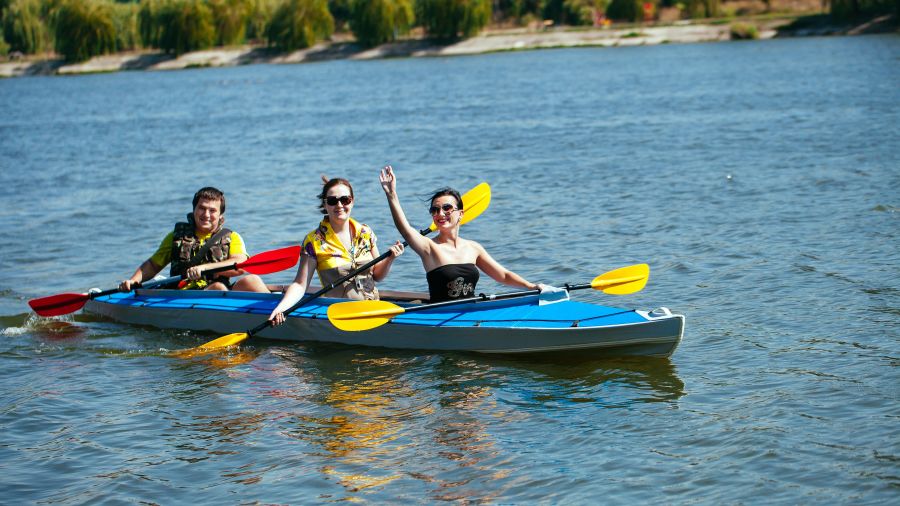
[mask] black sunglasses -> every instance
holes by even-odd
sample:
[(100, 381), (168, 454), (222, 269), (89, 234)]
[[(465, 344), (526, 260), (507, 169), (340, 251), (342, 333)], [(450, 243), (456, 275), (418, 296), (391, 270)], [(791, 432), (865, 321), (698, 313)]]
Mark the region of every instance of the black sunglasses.
[(328, 206), (336, 206), (338, 202), (346, 206), (353, 202), (353, 197), (348, 195), (339, 197), (331, 196), (326, 196), (325, 200)]
[(431, 215), (435, 215), (442, 211), (446, 213), (451, 212), (458, 209), (451, 204), (447, 203), (440, 205), (440, 207), (436, 206), (431, 206), (429, 210)]

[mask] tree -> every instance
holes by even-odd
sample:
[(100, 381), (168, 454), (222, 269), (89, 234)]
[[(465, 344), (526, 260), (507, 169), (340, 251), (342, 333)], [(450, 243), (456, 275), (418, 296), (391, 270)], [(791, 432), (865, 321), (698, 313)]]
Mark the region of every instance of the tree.
[(212, 12), (214, 27), (216, 35), (216, 44), (221, 45), (231, 45), (240, 44), (245, 41), (246, 34), (250, 13), (250, 7), (245, 0), (208, 0), (208, 4)]
[(354, 0), (351, 6), (350, 26), (358, 42), (363, 46), (372, 47), (395, 39), (398, 34), (408, 32), (414, 18), (414, 9), (410, 0)]
[(168, 53), (173, 53), (177, 56), (187, 52), (207, 48), (213, 45), (215, 39), (212, 12), (203, 0), (167, 0), (159, 4), (153, 13), (153, 25), (151, 32), (158, 37), (154, 45)]
[(266, 31), (269, 45), (278, 48), (283, 51), (291, 51), (312, 46), (317, 39), (329, 37), (334, 32), (334, 20), (328, 9), (327, 0), (283, 0), (274, 13)]
[(640, 0), (612, 0), (606, 11), (607, 17), (613, 20), (622, 21), (635, 22), (641, 20), (643, 16), (642, 6)]
[(439, 39), (453, 40), (460, 37), (467, 38), (475, 35), (490, 21), (492, 9), (491, 0), (418, 0), (416, 16), (429, 35)]
[(55, 17), (55, 30), (56, 50), (70, 62), (87, 60), (94, 56), (111, 52), (116, 49), (116, 35), (112, 20), (112, 5), (108, 3), (94, 0), (65, 0), (60, 4)]
[(25, 54), (33, 54), (45, 51), (52, 46), (51, 33), (45, 20), (46, 11), (39, 0), (11, 0), (5, 11), (3, 22), (3, 34), (12, 51), (18, 51)]

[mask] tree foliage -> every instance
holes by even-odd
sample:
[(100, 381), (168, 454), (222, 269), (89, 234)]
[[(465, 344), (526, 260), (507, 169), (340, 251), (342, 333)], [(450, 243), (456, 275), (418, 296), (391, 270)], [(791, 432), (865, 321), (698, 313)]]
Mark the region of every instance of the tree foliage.
[(47, 20), (49, 13), (47, 5), (38, 0), (10, 0), (8, 7), (4, 10), (3, 23), (3, 34), (12, 51), (18, 51), (24, 54), (34, 54), (46, 51), (52, 46), (52, 39)]
[(141, 47), (141, 40), (138, 25), (138, 17), (139, 7), (137, 3), (125, 2), (117, 2), (113, 5), (112, 12), (112, 19), (116, 41), (116, 50), (122, 51), (135, 49)]
[(492, 6), (491, 0), (418, 0), (416, 17), (430, 36), (441, 39), (456, 39), (460, 37), (466, 38), (476, 35), (491, 20)]
[(541, 0), (541, 12), (543, 18), (553, 20), (556, 24), (575, 25), (589, 25), (593, 23), (595, 12), (605, 12), (607, 4), (607, 0)]
[(204, 0), (143, 0), (138, 16), (139, 29), (144, 45), (161, 49), (166, 52), (180, 55), (186, 52), (207, 48), (213, 45), (215, 38), (212, 12)]
[(641, 20), (643, 15), (641, 1), (639, 0), (612, 0), (606, 11), (606, 15), (612, 20), (634, 22)]
[(216, 36), (216, 45), (229, 45), (242, 44), (246, 39), (246, 34), (250, 16), (250, 3), (245, 0), (207, 0), (212, 13)]
[(893, 10), (895, 14), (900, 15), (900, 0), (831, 0), (831, 8), (830, 12), (833, 18), (842, 21), (854, 20), (858, 18), (890, 13)]
[(688, 0), (686, 3), (686, 11), (691, 18), (708, 18), (718, 16), (720, 8), (719, 0)]
[(55, 36), (57, 52), (70, 62), (87, 60), (94, 56), (111, 52), (116, 50), (116, 36), (113, 21), (112, 4), (103, 1), (93, 0), (63, 0), (55, 14)]
[(277, 7), (267, 28), (267, 37), (270, 46), (275, 47), (283, 51), (292, 51), (303, 48), (311, 47), (317, 40), (329, 37), (334, 32), (334, 20), (328, 9), (327, 0), (283, 0), (281, 4)]
[(400, 33), (408, 33), (414, 19), (414, 9), (410, 0), (354, 0), (351, 6), (350, 26), (358, 42), (362, 45), (368, 47), (376, 46), (395, 39)]

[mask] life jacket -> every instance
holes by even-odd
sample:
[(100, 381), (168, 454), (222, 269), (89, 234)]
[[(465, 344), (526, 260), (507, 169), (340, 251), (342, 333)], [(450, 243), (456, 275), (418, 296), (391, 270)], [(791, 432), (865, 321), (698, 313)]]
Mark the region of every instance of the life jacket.
[[(232, 231), (223, 227), (224, 219), (221, 219), (216, 229), (202, 246), (195, 233), (195, 222), (192, 214), (187, 214), (187, 222), (176, 223), (173, 233), (172, 256), (170, 270), (170, 276), (185, 275), (188, 268), (198, 265), (226, 260), (230, 255), (230, 247)], [(220, 276), (209, 282), (222, 278), (227, 282), (227, 277)]]

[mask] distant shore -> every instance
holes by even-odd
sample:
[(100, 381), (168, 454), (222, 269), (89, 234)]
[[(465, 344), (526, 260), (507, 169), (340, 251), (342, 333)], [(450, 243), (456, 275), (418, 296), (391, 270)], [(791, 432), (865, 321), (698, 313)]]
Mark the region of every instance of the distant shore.
[[(368, 49), (362, 48), (350, 40), (335, 40), (318, 44), (310, 48), (288, 53), (276, 52), (265, 47), (249, 46), (210, 49), (186, 53), (178, 57), (153, 51), (119, 53), (95, 57), (85, 62), (69, 64), (60, 59), (16, 61), (0, 63), (0, 78), (36, 75), (67, 75), (112, 72), (127, 70), (172, 70), (190, 68), (231, 66), (260, 63), (301, 63), (345, 59), (365, 60), (381, 58), (474, 55), (494, 52), (554, 48), (589, 47), (612, 47), (721, 41), (731, 40), (731, 22), (690, 23), (677, 22), (670, 25), (635, 26), (587, 29), (559, 28), (538, 31), (523, 29), (489, 30), (475, 37), (448, 44), (441, 44), (428, 39), (407, 39)], [(897, 21), (894, 16), (883, 16), (858, 25), (836, 27), (823, 22), (799, 23), (800, 16), (752, 21), (757, 28), (759, 39), (796, 36), (853, 35), (897, 31)]]

